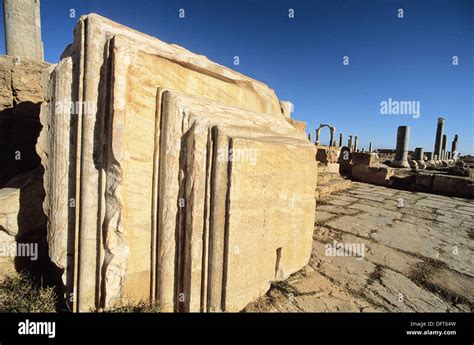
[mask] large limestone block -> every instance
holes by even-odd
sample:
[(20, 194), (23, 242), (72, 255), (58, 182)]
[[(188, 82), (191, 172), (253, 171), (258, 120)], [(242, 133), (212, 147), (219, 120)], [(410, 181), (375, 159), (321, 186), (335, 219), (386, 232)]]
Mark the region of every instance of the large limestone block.
[(316, 160), (324, 164), (332, 163), (336, 163), (339, 161), (340, 151), (341, 153), (341, 148), (337, 147), (327, 146), (318, 145), (317, 147)]
[(352, 163), (355, 165), (364, 164), (362, 165), (372, 166), (376, 165), (378, 162), (378, 158), (376, 153), (355, 152), (352, 152), (351, 156), (352, 158)]
[(364, 164), (359, 164), (352, 167), (351, 176), (357, 181), (379, 185), (383, 186), (390, 177), (394, 175), (393, 169), (382, 164), (374, 164), (373, 166), (369, 166)]
[[(77, 281), (81, 296), (79, 304), (86, 310), (97, 303), (95, 295), (103, 279), (110, 281), (118, 292), (123, 286), (123, 279), (102, 276), (101, 260), (105, 259), (105, 266), (118, 271), (126, 269), (113, 261), (127, 251), (111, 249), (124, 243), (119, 209), (125, 201), (128, 205), (149, 205), (147, 213), (127, 212), (125, 221), (135, 225), (128, 241), (140, 241), (144, 249), (151, 244), (149, 231), (154, 221), (152, 216), (153, 186), (154, 162), (160, 160), (155, 141), (160, 136), (159, 119), (155, 105), (157, 87), (166, 87), (245, 109), (268, 113), (283, 119), (278, 100), (273, 91), (264, 84), (237, 73), (177, 46), (168, 44), (93, 14), (82, 17), (76, 27), (74, 43), (63, 53), (63, 59), (51, 77), (51, 84), (56, 83), (56, 89), (52, 88), (49, 104), (45, 105), (42, 118), (44, 128), (37, 149), (46, 170), (45, 181), (57, 180), (66, 188), (60, 189), (49, 183), (47, 200), (58, 200), (66, 196), (80, 206), (73, 212), (62, 200), (53, 208), (46, 206), (46, 211), (53, 219), (55, 213), (68, 214), (58, 229), (51, 225), (49, 231), (64, 245), (65, 237), (75, 237), (80, 243), (75, 264), (83, 277), (95, 277), (85, 281)], [(149, 284), (149, 268), (138, 264), (134, 266), (136, 286), (144, 286), (135, 292), (142, 295)], [(121, 162), (137, 167), (138, 174), (130, 175), (126, 188), (119, 188), (124, 172)], [(70, 114), (68, 109), (63, 109), (65, 120), (56, 120), (53, 112), (72, 102), (79, 105)], [(53, 261), (60, 267), (65, 267), (64, 250), (57, 250)], [(109, 132), (110, 121), (122, 121), (122, 125), (130, 130), (124, 133), (118, 124), (114, 132)], [(102, 246), (100, 234), (103, 224), (112, 229)], [(69, 126), (72, 130), (54, 134), (54, 140), (49, 140), (56, 127)], [(65, 159), (52, 156), (52, 152), (63, 152), (71, 157)], [(114, 145), (113, 156), (107, 155), (103, 147)], [(113, 101), (115, 110), (109, 115), (109, 100)], [(50, 163), (56, 165), (61, 172), (49, 168)], [(73, 279), (66, 270), (64, 280)], [(148, 238), (147, 244), (137, 238)], [(89, 211), (78, 213), (79, 208)], [(113, 135), (115, 140), (105, 139)], [(54, 170), (55, 177), (48, 176)], [(142, 203), (133, 203), (138, 198)]]
[[(230, 179), (230, 212), (228, 216), (227, 283), (224, 289), (226, 296), (225, 311), (239, 311), (250, 301), (264, 294), (268, 289), (271, 281), (284, 279), (307, 264), (312, 245), (313, 219), (309, 214), (314, 213), (314, 190), (316, 186), (314, 179), (315, 169), (302, 168), (314, 157), (309, 150), (269, 142), (255, 143), (247, 140), (234, 139), (231, 146), (235, 149), (256, 149), (258, 153), (258, 167), (254, 166), (248, 162), (232, 162), (232, 175)], [(275, 174), (276, 163), (281, 167), (283, 173)], [(283, 225), (281, 219), (289, 220)], [(300, 183), (306, 180), (310, 183)]]
[[(57, 266), (65, 269), (63, 279), (68, 293), (75, 293), (74, 310), (83, 310), (138, 299), (158, 299), (163, 310), (225, 310), (221, 303), (225, 289), (222, 282), (227, 270), (222, 266), (224, 253), (223, 229), (226, 225), (227, 199), (228, 163), (217, 160), (213, 145), (227, 151), (231, 136), (226, 134), (222, 142), (213, 140), (213, 127), (220, 126), (231, 134), (253, 139), (266, 137), (267, 142), (281, 146), (270, 146), (289, 162), (296, 153), (291, 147), (299, 147), (302, 157), (315, 154), (313, 146), (308, 143), (304, 135), (286, 122), (273, 91), (263, 84), (225, 68), (179, 47), (169, 45), (96, 15), (89, 15), (81, 19), (76, 28), (74, 43), (64, 52), (62, 60), (50, 75), (47, 103), (43, 105), (41, 117), (43, 128), (37, 148), (45, 168), (45, 210), (49, 218), (48, 234), (51, 258)], [(308, 196), (303, 203), (312, 212), (291, 214), (295, 223), (302, 222), (304, 229), (311, 228), (314, 221), (314, 196)], [(315, 176), (314, 160), (293, 162), (303, 173), (290, 177)], [(300, 266), (305, 255), (301, 254), (284, 271)], [(188, 294), (185, 305), (179, 304), (180, 293)], [(283, 174), (281, 166), (275, 163), (272, 173)], [(72, 102), (80, 106), (71, 109), (58, 106)], [(281, 209), (292, 207), (289, 200)], [(289, 251), (300, 246), (288, 245)], [(301, 236), (308, 235), (301, 229)], [(186, 207), (180, 207), (182, 199)], [(200, 97), (185, 96), (181, 93)]]
[(433, 186), (432, 188), (433, 192), (442, 194), (446, 195), (450, 195), (468, 198), (474, 198), (474, 183), (471, 179), (467, 178), (445, 175), (435, 174), (433, 181)]
[[(162, 121), (165, 132), (162, 133), (162, 150), (166, 150), (160, 171), (162, 198), (159, 211), (160, 231), (158, 240), (164, 247), (158, 250), (158, 281), (160, 304), (166, 309), (174, 304), (175, 289), (174, 274), (176, 267), (174, 237), (174, 232), (166, 230), (175, 228), (176, 219), (181, 219), (178, 203), (179, 187), (168, 182), (180, 180), (179, 158), (181, 145), (179, 139), (191, 127), (197, 132), (193, 139), (193, 147), (198, 146), (197, 152), (192, 153), (191, 157), (209, 157), (209, 153), (202, 152), (210, 145), (202, 141), (208, 134), (211, 125), (218, 124), (234, 135), (260, 137), (269, 137), (278, 142), (276, 135), (286, 134), (287, 138), (278, 139), (285, 141), (292, 138), (293, 144), (301, 147), (302, 157), (314, 155), (314, 147), (305, 140), (304, 136), (280, 119), (263, 114), (252, 114), (194, 98), (170, 92), (164, 92), (162, 104)], [(207, 170), (214, 178), (207, 182), (208, 186), (204, 186), (205, 181), (197, 179), (195, 175), (192, 179), (194, 196), (185, 200), (193, 203), (186, 207), (193, 216), (195, 212), (194, 206), (203, 209), (206, 198), (201, 195), (205, 191), (216, 191), (211, 196), (212, 204), (208, 206), (211, 210), (208, 223), (213, 237), (207, 249), (219, 252), (218, 256), (222, 258), (222, 241), (216, 238), (223, 233), (216, 230), (222, 228), (225, 221), (224, 209), (225, 191), (217, 192), (227, 184), (226, 173), (228, 169), (227, 162), (217, 159), (228, 151), (228, 139), (222, 140), (216, 139), (212, 151), (215, 158), (208, 158)], [(210, 289), (206, 310), (213, 311), (221, 310), (221, 294), (222, 288), (216, 287), (216, 281), (222, 281), (222, 269), (217, 270), (219, 262), (211, 263), (209, 270), (211, 276), (209, 284), (213, 283)], [(309, 172), (312, 177), (307, 181), (315, 181), (315, 163), (310, 160), (294, 165), (302, 171)], [(308, 225), (313, 217), (311, 211), (305, 215)], [(183, 278), (195, 282), (199, 280), (200, 273), (196, 272), (196, 278)], [(200, 160), (198, 173), (203, 174), (204, 166)], [(186, 234), (197, 231), (194, 227), (186, 229)], [(203, 235), (199, 232), (194, 243), (199, 242)], [(209, 161), (213, 161), (212, 172), (209, 172)], [(202, 244), (197, 244), (197, 251), (200, 253)], [(249, 153), (254, 151), (242, 150), (237, 152)], [(191, 304), (197, 299), (191, 295)], [(194, 304), (190, 310), (198, 310)], [(217, 254), (208, 254), (215, 259)], [(198, 254), (198, 263), (202, 260)], [(187, 250), (195, 253), (194, 249)], [(253, 163), (260, 166), (258, 162)]]

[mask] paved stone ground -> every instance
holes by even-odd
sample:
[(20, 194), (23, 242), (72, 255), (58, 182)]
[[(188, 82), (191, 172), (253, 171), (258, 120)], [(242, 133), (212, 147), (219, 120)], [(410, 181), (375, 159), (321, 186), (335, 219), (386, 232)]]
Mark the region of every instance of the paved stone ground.
[[(352, 189), (336, 193), (318, 203), (312, 254), (309, 264), (283, 282), (274, 283), (266, 295), (247, 306), (243, 311), (322, 312), (347, 311), (351, 312), (396, 311), (419, 312), (444, 312), (473, 311), (474, 299), (473, 245), (474, 229), (474, 200), (397, 190), (360, 183), (353, 183)], [(358, 247), (346, 247), (344, 256), (329, 256), (327, 245), (334, 243), (364, 245), (363, 257), (358, 257), (350, 250)]]

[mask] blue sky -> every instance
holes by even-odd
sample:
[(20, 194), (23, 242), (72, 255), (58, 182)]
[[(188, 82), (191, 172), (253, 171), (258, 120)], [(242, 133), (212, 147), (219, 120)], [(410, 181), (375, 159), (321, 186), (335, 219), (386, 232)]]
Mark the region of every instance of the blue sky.
[[(424, 147), (425, 151), (433, 151), (437, 117), (446, 117), (445, 131), (449, 148), (454, 135), (459, 133), (459, 151), (474, 154), (474, 108), (474, 1), (470, 0), (343, 1), (213, 0), (168, 1), (152, 0), (41, 0), (42, 31), (46, 61), (57, 62), (66, 45), (72, 41), (74, 26), (80, 15), (94, 12), (168, 42), (177, 44), (268, 84), (281, 100), (291, 100), (295, 106), (294, 118), (306, 121), (311, 132), (322, 123), (329, 123), (345, 136), (345, 143), (348, 134), (358, 135), (361, 147), (367, 148), (370, 140), (375, 147), (395, 147), (397, 125), (411, 125), (410, 148)], [(421, 113), (419, 119), (409, 115), (380, 115), (380, 102), (390, 99), (401, 101), (420, 101)], [(178, 12), (181, 7), (185, 10), (185, 19), (179, 19)], [(0, 46), (4, 55), (4, 32), (0, 36)], [(323, 130), (321, 139), (324, 144), (330, 136)], [(452, 56), (458, 56), (459, 62), (457, 66), (452, 65)], [(294, 9), (294, 18), (287, 17), (289, 8)], [(349, 65), (343, 65), (343, 56), (349, 56)], [(239, 56), (240, 65), (234, 66), (234, 56)], [(70, 8), (76, 11), (76, 18), (70, 18)], [(397, 18), (400, 7), (403, 11), (404, 18)]]

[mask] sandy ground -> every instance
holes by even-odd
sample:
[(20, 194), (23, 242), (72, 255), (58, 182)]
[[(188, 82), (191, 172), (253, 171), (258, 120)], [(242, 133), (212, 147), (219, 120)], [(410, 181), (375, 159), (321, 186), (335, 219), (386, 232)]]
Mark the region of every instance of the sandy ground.
[(247, 306), (243, 311), (294, 312), (333, 312), (337, 311), (360, 312), (388, 311), (427, 312), (446, 312), (473, 311), (474, 299), (474, 245), (474, 200), (402, 191), (360, 183), (353, 183), (353, 188), (332, 195), (318, 204), (316, 208), (316, 220), (312, 254), (308, 265), (282, 282), (273, 283), (268, 293)]

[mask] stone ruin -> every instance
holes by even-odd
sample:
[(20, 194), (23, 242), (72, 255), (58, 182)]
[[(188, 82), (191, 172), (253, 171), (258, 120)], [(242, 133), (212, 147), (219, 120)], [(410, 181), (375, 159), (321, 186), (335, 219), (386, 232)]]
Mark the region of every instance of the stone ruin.
[[(443, 133), (444, 119), (439, 119), (434, 153), (417, 147), (412, 155), (408, 149), (410, 127), (399, 126), (394, 160), (382, 165), (370, 142), (368, 151), (358, 149), (358, 137), (351, 134), (345, 147), (342, 132), (337, 146), (334, 127), (322, 123), (316, 131), (315, 144), (306, 138), (306, 123), (292, 119), (292, 102), (280, 101), (268, 86), (175, 45), (168, 44), (94, 14), (82, 17), (76, 26), (73, 43), (66, 48), (59, 63), (54, 65), (42, 62), (42, 46), (39, 29), (39, 3), (35, 0), (27, 0), (38, 9), (24, 8), (29, 18), (21, 32), (32, 32), (37, 44), (29, 49), (17, 44), (13, 33), (20, 17), (16, 3), (6, 0), (7, 14), (12, 13), (7, 25), (7, 56), (0, 58), (0, 140), (3, 145), (0, 178), (0, 245), (7, 246), (22, 242), (38, 242), (40, 260), (32, 266), (17, 257), (13, 262), (0, 255), (0, 276), (25, 268), (50, 278), (58, 286), (69, 309), (75, 311), (106, 309), (133, 301), (157, 302), (163, 311), (192, 312), (238, 311), (267, 291), (272, 281), (284, 279), (307, 264), (312, 248), (315, 200), (351, 186), (350, 179), (389, 187), (397, 187), (396, 171), (455, 164), (458, 140), (456, 134), (450, 152), (446, 152), (447, 138)], [(474, 198), (472, 180), (439, 174), (419, 174), (408, 178), (411, 189)], [(330, 129), (330, 145), (321, 145), (318, 132), (325, 127)], [(23, 159), (12, 159), (19, 151)]]
[[(451, 151), (446, 151), (447, 137), (444, 133), (445, 118), (438, 118), (438, 123), (435, 140), (434, 152), (425, 153), (423, 147), (418, 147), (413, 151), (409, 151), (410, 126), (399, 126), (397, 130), (396, 145), (396, 150), (380, 149), (373, 151), (371, 141), (367, 153), (363, 148), (358, 150), (358, 136), (349, 135), (347, 146), (343, 146), (343, 134), (339, 133), (339, 145), (334, 139), (336, 128), (327, 124), (320, 124), (315, 133), (316, 159), (318, 163), (318, 185), (316, 189), (316, 199), (324, 197), (336, 191), (350, 187), (350, 180), (400, 189), (468, 198), (474, 198), (474, 182), (470, 175), (469, 168), (460, 157), (457, 150), (459, 137), (455, 135), (451, 147)], [(320, 130), (327, 126), (330, 131), (329, 145), (322, 145), (319, 140)]]
[[(470, 176), (469, 170), (459, 158), (457, 150), (458, 140), (458, 135), (453, 139), (451, 151), (446, 152), (447, 137), (443, 134), (445, 122), (444, 118), (439, 118), (436, 135), (434, 154), (430, 152), (425, 154), (423, 147), (418, 147), (413, 151), (409, 151), (410, 126), (399, 126), (397, 130), (396, 150), (379, 150), (384, 154), (389, 153), (393, 159), (386, 159), (373, 152), (366, 153), (362, 152), (355, 152), (350, 148), (342, 148), (348, 152), (349, 160), (341, 160), (341, 173), (348, 175), (354, 180), (367, 183), (400, 189), (468, 198), (474, 198), (474, 182)], [(353, 139), (349, 138), (349, 146)]]
[[(41, 85), (35, 104), (41, 104), (40, 120), (42, 129), (35, 147), (45, 174), (39, 167), (44, 216), (44, 239), (52, 265), (59, 271), (66, 301), (72, 311), (86, 311), (111, 307), (132, 301), (157, 301), (162, 311), (239, 311), (247, 304), (267, 291), (272, 281), (284, 279), (308, 263), (312, 247), (317, 169), (314, 146), (306, 139), (305, 124), (291, 119), (292, 105), (288, 102), (280, 102), (273, 91), (264, 84), (215, 63), (178, 46), (168, 44), (94, 14), (81, 17), (74, 30), (74, 42), (64, 51), (57, 65), (44, 64), (34, 69), (43, 76), (35, 81)], [(8, 213), (9, 224), (0, 217), (1, 227), (13, 228), (21, 199), (17, 197), (7, 213), (2, 203), (0, 214)]]

